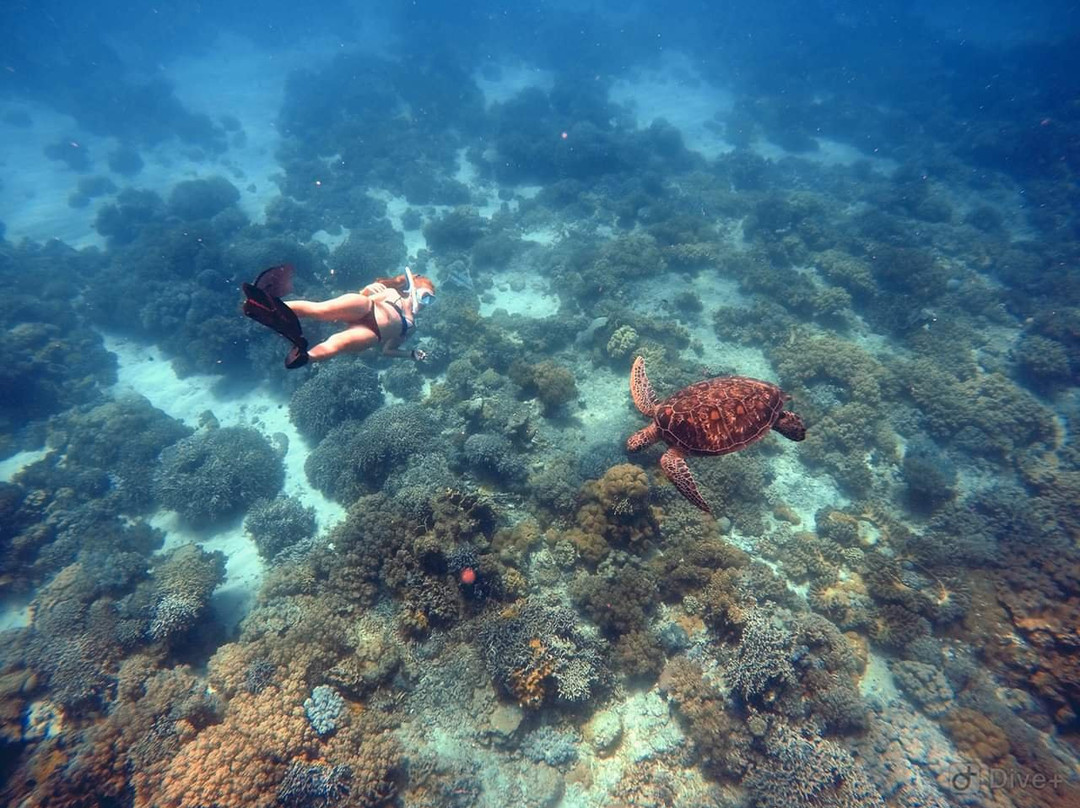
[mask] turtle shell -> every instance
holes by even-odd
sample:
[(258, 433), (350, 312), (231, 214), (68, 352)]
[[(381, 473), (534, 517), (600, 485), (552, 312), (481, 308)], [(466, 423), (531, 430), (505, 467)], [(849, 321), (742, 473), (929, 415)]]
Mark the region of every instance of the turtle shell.
[(789, 396), (774, 384), (747, 377), (725, 376), (698, 382), (679, 391), (657, 405), (654, 418), (662, 440), (691, 452), (705, 454), (724, 454), (738, 451), (763, 437), (777, 421)]

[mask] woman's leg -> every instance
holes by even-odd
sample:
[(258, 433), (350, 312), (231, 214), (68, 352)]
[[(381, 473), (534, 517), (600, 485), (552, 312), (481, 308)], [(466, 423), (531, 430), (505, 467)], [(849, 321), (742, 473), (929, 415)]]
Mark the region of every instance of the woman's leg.
[(371, 311), (372, 301), (369, 297), (356, 293), (348, 293), (326, 301), (313, 301), (297, 300), (285, 301), (286, 305), (300, 317), (309, 317), (323, 321), (355, 322), (361, 319)]
[(366, 326), (355, 326), (333, 334), (324, 341), (309, 349), (309, 357), (313, 362), (328, 358), (342, 352), (356, 353), (370, 348), (379, 343), (379, 337)]

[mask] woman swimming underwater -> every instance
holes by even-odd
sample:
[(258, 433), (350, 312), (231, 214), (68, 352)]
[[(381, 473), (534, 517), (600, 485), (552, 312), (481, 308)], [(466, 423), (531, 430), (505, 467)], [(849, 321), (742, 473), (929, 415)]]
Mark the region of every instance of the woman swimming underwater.
[[(420, 350), (405, 351), (398, 346), (415, 331), (417, 312), (434, 301), (435, 290), (430, 278), (413, 274), (407, 266), (404, 273), (392, 278), (380, 278), (357, 293), (347, 293), (325, 301), (281, 300), (292, 291), (293, 266), (283, 265), (264, 270), (253, 284), (243, 283), (244, 298), (243, 313), (280, 334), (294, 344), (285, 361), (286, 368), (299, 368), (309, 361), (319, 361), (343, 352), (358, 353), (381, 343), (383, 355), (422, 361), (426, 355)], [(303, 316), (323, 321), (344, 323), (345, 327), (309, 350), (299, 320)]]

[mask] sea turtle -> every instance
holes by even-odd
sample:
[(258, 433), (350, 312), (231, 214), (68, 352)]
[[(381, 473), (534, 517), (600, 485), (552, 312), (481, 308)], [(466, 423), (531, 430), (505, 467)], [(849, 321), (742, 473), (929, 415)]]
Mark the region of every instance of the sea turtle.
[(662, 470), (685, 498), (703, 511), (711, 513), (709, 505), (700, 494), (685, 459), (687, 455), (720, 455), (738, 451), (760, 439), (772, 428), (790, 440), (801, 441), (805, 438), (806, 426), (796, 413), (784, 410), (784, 405), (791, 397), (774, 384), (742, 376), (722, 376), (701, 381), (682, 389), (663, 401), (658, 401), (646, 375), (644, 361), (638, 356), (632, 365), (630, 387), (634, 403), (642, 414), (654, 420), (651, 424), (635, 433), (627, 441), (627, 451), (635, 452), (662, 439), (669, 447), (660, 460)]

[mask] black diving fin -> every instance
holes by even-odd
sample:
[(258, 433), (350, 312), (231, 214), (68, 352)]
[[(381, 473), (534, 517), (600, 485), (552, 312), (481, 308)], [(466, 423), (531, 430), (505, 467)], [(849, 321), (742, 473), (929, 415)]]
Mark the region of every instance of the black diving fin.
[(293, 268), (290, 264), (270, 268), (261, 273), (254, 284), (242, 283), (242, 290), (244, 294), (243, 313), (248, 317), (275, 331), (290, 341), (293, 346), (285, 360), (286, 367), (291, 369), (303, 366), (308, 360), (308, 340), (303, 336), (300, 322), (295, 313), (281, 300), (281, 296), (292, 291), (292, 280)]

